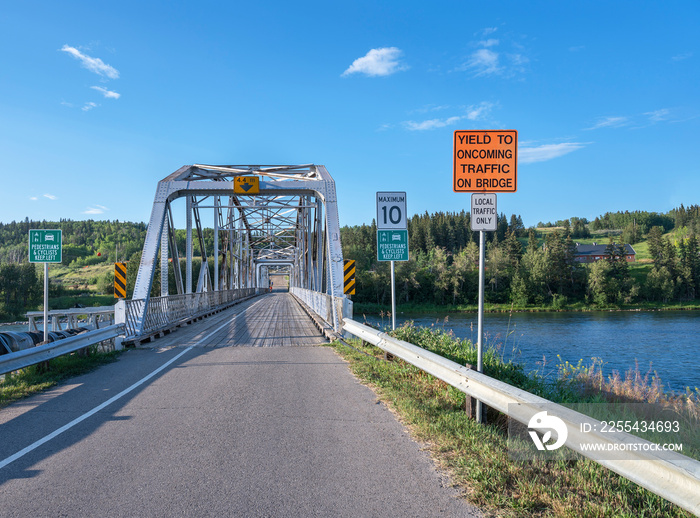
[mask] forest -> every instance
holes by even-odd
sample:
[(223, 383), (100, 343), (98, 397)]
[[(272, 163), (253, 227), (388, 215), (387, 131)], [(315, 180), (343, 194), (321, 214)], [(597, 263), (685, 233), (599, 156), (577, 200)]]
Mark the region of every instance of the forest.
[[(700, 297), (700, 262), (698, 238), (700, 231), (700, 205), (681, 206), (665, 213), (639, 211), (607, 213), (592, 220), (574, 217), (525, 228), (519, 215), (499, 215), (497, 231), (486, 233), (486, 300), (491, 303), (510, 304), (518, 308), (538, 307), (561, 309), (577, 305), (603, 307), (635, 304), (693, 301)], [(86, 291), (111, 294), (113, 275), (110, 265), (116, 260), (129, 261), (128, 280), (133, 285), (146, 233), (145, 223), (87, 220), (25, 221), (0, 224), (0, 320), (19, 318), (28, 310), (39, 308), (42, 299), (43, 273), (41, 266), (27, 263), (27, 241), (29, 228), (60, 228), (63, 232), (63, 267), (76, 270), (102, 266), (82, 287), (58, 282), (51, 285), (51, 297)], [(413, 215), (408, 224), (410, 261), (396, 263), (396, 288), (398, 303), (445, 305), (472, 305), (476, 303), (478, 286), (478, 234), (470, 231), (470, 213), (463, 211), (458, 213), (440, 213)], [(390, 304), (389, 263), (376, 261), (376, 225), (372, 224), (340, 228), (344, 258), (357, 260), (356, 303)], [(576, 243), (596, 240), (606, 244), (607, 261), (583, 264), (573, 260)], [(636, 263), (627, 263), (622, 252), (625, 243), (640, 247)], [(209, 255), (213, 252), (213, 229), (204, 229), (204, 245)], [(185, 230), (176, 231), (179, 250), (184, 250)], [(195, 279), (200, 262), (195, 261)], [(195, 256), (199, 245), (195, 239)]]
[[(698, 254), (698, 233), (700, 229), (700, 206), (680, 207), (665, 214), (640, 211), (607, 213), (590, 222), (583, 218), (572, 218), (551, 223), (539, 223), (536, 228), (525, 229), (519, 215), (500, 215), (496, 232), (487, 232), (485, 286), (486, 302), (513, 305), (518, 308), (539, 307), (561, 309), (573, 304), (602, 307), (650, 302), (692, 301), (697, 298), (700, 279), (700, 258)], [(464, 211), (459, 213), (441, 213), (414, 215), (408, 224), (410, 261), (395, 263), (397, 301), (414, 305), (429, 304), (474, 305), (478, 296), (478, 234), (470, 231), (470, 214)], [(390, 263), (376, 261), (376, 228), (374, 224), (341, 228), (344, 257), (357, 260), (356, 294), (352, 300), (365, 303), (386, 304), (390, 302)], [(573, 259), (577, 243), (594, 239), (606, 244), (607, 260), (584, 264)], [(642, 243), (648, 246), (648, 254), (639, 254), (636, 264), (624, 260), (623, 245)]]

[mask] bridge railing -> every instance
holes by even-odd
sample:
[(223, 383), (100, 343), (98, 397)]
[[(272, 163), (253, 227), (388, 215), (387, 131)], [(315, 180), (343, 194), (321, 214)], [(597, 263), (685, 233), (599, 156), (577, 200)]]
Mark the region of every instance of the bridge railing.
[(290, 287), (290, 292), (304, 303), (337, 332), (341, 332), (342, 323), (345, 318), (352, 318), (352, 302), (346, 297), (333, 297), (328, 294), (297, 287)]
[(168, 328), (181, 321), (191, 318), (196, 318), (209, 311), (257, 294), (261, 291), (255, 288), (216, 291), (159, 297), (150, 297), (144, 315), (144, 306), (147, 302), (143, 299), (129, 300), (121, 300), (115, 306), (115, 319), (116, 323), (124, 324), (126, 339), (140, 335), (144, 335)]
[[(57, 310), (49, 310), (48, 315), (50, 318), (50, 331), (59, 331), (63, 329), (77, 328), (81, 325), (96, 329), (114, 324), (114, 306), (97, 307), (73, 308)], [(43, 324), (43, 311), (31, 311), (26, 313), (28, 320), (28, 331), (39, 331), (39, 322)]]

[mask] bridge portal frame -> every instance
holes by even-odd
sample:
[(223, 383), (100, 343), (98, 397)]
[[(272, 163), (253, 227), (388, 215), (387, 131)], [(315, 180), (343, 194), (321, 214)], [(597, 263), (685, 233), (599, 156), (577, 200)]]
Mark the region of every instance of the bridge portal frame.
[[(220, 291), (219, 236), (222, 227), (228, 234), (224, 272), (229, 272), (223, 285), (226, 289), (256, 288), (259, 276), (255, 264), (290, 264), (290, 285), (327, 294), (335, 298), (346, 298), (343, 292), (343, 264), (335, 183), (325, 166), (312, 164), (296, 165), (211, 165), (195, 164), (182, 167), (158, 183), (136, 280), (132, 300), (143, 300), (138, 329), (143, 327), (160, 249), (161, 283), (161, 296), (168, 296), (168, 263), (172, 259), (177, 294), (192, 293), (193, 239), (198, 238), (202, 261), (196, 292)], [(184, 282), (180, 267), (171, 203), (180, 198), (186, 199), (186, 258)], [(214, 278), (211, 282), (199, 208), (214, 208)], [(234, 193), (235, 178), (240, 176), (259, 176), (259, 192), (255, 194)], [(333, 311), (333, 328), (340, 332), (342, 316)], [(213, 198), (213, 207), (204, 203)], [(222, 204), (222, 198), (228, 198), (228, 203)], [(225, 218), (224, 209), (229, 209)]]

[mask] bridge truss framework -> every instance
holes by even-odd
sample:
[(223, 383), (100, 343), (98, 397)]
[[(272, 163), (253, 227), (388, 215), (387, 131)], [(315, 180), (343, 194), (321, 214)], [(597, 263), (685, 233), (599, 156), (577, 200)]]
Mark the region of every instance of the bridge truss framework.
[[(160, 297), (253, 288), (268, 288), (269, 274), (283, 272), (289, 276), (289, 286), (329, 295), (335, 300), (343, 297), (343, 259), (341, 247), (335, 183), (324, 166), (311, 164), (297, 165), (210, 165), (197, 164), (184, 166), (158, 183), (132, 300), (142, 300), (139, 331), (142, 330), (156, 272), (160, 265)], [(184, 275), (180, 261), (183, 234), (175, 231), (173, 202), (181, 198), (185, 201)], [(258, 177), (260, 191), (255, 194), (234, 193), (234, 182), (238, 177)], [(338, 331), (342, 322), (334, 310), (332, 326)], [(205, 229), (205, 214), (213, 214), (212, 225)], [(195, 251), (199, 257), (200, 266), (195, 283)]]

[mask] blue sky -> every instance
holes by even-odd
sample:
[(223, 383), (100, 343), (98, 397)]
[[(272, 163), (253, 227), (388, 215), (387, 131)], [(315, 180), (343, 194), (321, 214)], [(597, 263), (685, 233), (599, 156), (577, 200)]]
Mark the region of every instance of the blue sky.
[(680, 204), (700, 204), (700, 3), (695, 0), (660, 2), (302, 2), (52, 2), (28, 1), (5, 3), (0, 13), (0, 155), (3, 159), (0, 222), (24, 219), (99, 219), (148, 221), (157, 182), (184, 164), (324, 164), (337, 182), (341, 225), (368, 223), (375, 215), (375, 191), (407, 191), (408, 213), (469, 210), (470, 195), (452, 192), (452, 134), (457, 129), (516, 129), (519, 134), (518, 193), (498, 195), (499, 212), (520, 214), (527, 226), (574, 216), (592, 218), (607, 211), (632, 210), (667, 211)]

